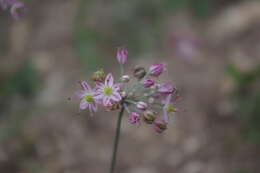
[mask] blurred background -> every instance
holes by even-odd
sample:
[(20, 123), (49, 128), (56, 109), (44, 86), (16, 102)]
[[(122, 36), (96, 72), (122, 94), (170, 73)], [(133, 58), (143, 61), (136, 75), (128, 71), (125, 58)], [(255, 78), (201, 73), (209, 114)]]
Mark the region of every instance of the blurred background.
[(260, 38), (260, 1), (254, 0), (133, 0), (129, 1), (115, 0), (21, 0), (26, 4), (27, 12), (20, 20), (14, 20), (7, 11), (0, 10), (0, 173), (95, 173), (106, 172), (109, 167), (117, 114), (100, 111), (92, 119), (87, 110), (78, 115), (78, 99), (67, 100), (79, 89), (77, 81), (88, 79), (92, 72), (101, 68), (106, 72), (111, 72), (118, 78), (118, 66), (115, 56), (117, 46), (126, 46), (129, 51), (128, 73), (136, 63), (147, 67), (150, 63), (167, 62), (168, 69), (163, 78), (174, 81), (182, 96), (182, 111), (172, 118), (168, 130), (162, 134), (156, 134), (152, 128), (147, 125), (137, 127), (129, 124), (124, 117), (118, 159), (117, 172), (128, 173), (260, 173), (260, 167)]

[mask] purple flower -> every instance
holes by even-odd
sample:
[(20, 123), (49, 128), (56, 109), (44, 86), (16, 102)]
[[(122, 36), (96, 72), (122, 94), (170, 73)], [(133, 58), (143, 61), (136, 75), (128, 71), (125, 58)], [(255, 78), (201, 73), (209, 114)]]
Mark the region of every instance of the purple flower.
[(155, 131), (159, 133), (161, 133), (167, 129), (167, 123), (165, 121), (161, 120), (155, 120), (153, 124), (154, 126)]
[(112, 106), (114, 102), (118, 102), (121, 101), (122, 98), (119, 92), (120, 91), (120, 87), (119, 84), (114, 84), (114, 80), (112, 74), (109, 74), (106, 76), (105, 83), (101, 83), (97, 82), (96, 85), (96, 91), (94, 95), (94, 98), (98, 100), (101, 100), (104, 106)]
[(140, 121), (140, 114), (136, 112), (131, 112), (128, 117), (128, 119), (129, 123), (134, 124), (138, 124)]
[(169, 94), (166, 98), (166, 100), (162, 103), (164, 104), (163, 109), (163, 117), (165, 122), (168, 123), (169, 121), (169, 113), (172, 113), (177, 111), (177, 110), (174, 105), (176, 102), (176, 101), (181, 97), (177, 96), (173, 98), (173, 94)]
[(87, 82), (83, 81), (79, 84), (81, 84), (82, 90), (79, 91), (75, 94), (81, 99), (80, 104), (80, 109), (83, 110), (87, 108), (88, 108), (91, 114), (92, 114), (97, 111), (97, 103), (93, 96), (94, 92), (88, 84)]
[(117, 59), (120, 64), (125, 64), (128, 58), (128, 53), (127, 49), (123, 48), (118, 48), (117, 53)]
[(162, 72), (166, 71), (166, 67), (165, 64), (154, 64), (150, 66), (149, 70), (149, 74), (153, 76), (158, 77)]
[(11, 6), (10, 11), (10, 12), (14, 19), (19, 19), (25, 12), (25, 8), (24, 3), (20, 2), (16, 2)]
[(138, 109), (142, 110), (146, 110), (147, 106), (148, 107), (147, 103), (143, 102), (144, 101), (139, 101), (136, 105)]
[(144, 88), (148, 88), (154, 85), (155, 82), (154, 79), (148, 77), (143, 80), (143, 84)]
[(167, 95), (172, 93), (176, 90), (175, 86), (174, 88), (170, 82), (162, 82), (159, 87), (158, 92), (161, 94), (166, 94)]

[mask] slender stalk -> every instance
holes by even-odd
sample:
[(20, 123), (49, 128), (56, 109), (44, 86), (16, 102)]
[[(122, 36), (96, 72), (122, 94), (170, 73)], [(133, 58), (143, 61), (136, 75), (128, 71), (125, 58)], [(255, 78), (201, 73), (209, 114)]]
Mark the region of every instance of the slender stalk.
[(117, 152), (119, 140), (120, 135), (121, 123), (124, 111), (124, 106), (123, 106), (120, 111), (119, 115), (118, 116), (116, 131), (115, 137), (114, 141), (113, 152), (112, 158), (111, 165), (109, 173), (114, 173), (114, 171), (116, 163)]

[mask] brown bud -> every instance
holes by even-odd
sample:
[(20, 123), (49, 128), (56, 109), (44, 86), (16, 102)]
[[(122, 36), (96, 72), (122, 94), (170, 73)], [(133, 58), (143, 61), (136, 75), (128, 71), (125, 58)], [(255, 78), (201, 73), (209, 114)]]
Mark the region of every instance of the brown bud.
[(141, 79), (146, 75), (146, 71), (145, 68), (141, 67), (135, 67), (134, 71), (134, 75), (136, 78)]
[(103, 82), (105, 79), (105, 74), (103, 70), (99, 70), (99, 71), (94, 72), (92, 76), (92, 79), (96, 82)]
[(151, 124), (153, 123), (156, 118), (156, 112), (152, 110), (148, 110), (144, 111), (143, 115), (143, 119), (146, 123)]

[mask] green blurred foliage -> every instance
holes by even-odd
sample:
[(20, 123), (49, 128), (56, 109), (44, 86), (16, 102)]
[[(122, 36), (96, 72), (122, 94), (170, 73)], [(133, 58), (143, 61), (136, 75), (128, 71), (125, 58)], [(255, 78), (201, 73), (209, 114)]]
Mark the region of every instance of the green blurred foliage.
[(17, 94), (21, 95), (25, 97), (31, 97), (35, 94), (39, 87), (40, 79), (39, 81), (39, 76), (36, 70), (32, 64), (30, 63), (32, 62), (25, 62), (18, 70), (18, 71), (14, 73), (14, 75), (7, 79), (5, 88), (5, 93), (8, 93), (8, 95), (12, 95)]
[[(114, 48), (120, 46), (127, 46), (131, 51), (131, 57), (136, 57), (136, 53), (140, 54), (139, 51), (152, 52), (161, 48), (163, 27), (165, 17), (169, 16), (181, 10), (188, 8), (194, 12), (194, 16), (201, 17), (207, 17), (211, 7), (214, 5), (213, 0), (163, 0), (159, 1), (155, 0), (141, 0), (121, 1), (117, 0), (103, 3), (108, 5), (112, 10), (111, 18), (108, 18), (109, 27), (105, 24), (99, 23), (100, 27), (107, 28), (107, 33), (103, 30), (99, 31), (87, 25), (87, 17), (86, 13), (94, 6), (98, 3), (95, 1), (81, 0), (78, 10), (78, 14), (76, 20), (74, 37), (75, 35), (75, 50), (82, 63), (82, 67), (87, 71), (95, 70), (97, 68), (97, 64), (104, 63), (101, 59), (107, 59), (102, 57), (109, 54), (104, 50), (108, 45)], [(104, 15), (97, 12), (96, 16), (100, 16)], [(107, 62), (109, 62), (108, 58)]]
[(259, 88), (260, 84), (259, 85), (260, 73), (260, 65), (254, 69), (248, 72), (243, 72), (238, 69), (234, 66), (230, 65), (227, 70), (228, 74), (231, 76), (234, 81), (236, 85), (235, 97), (234, 98), (237, 105), (237, 111), (241, 120), (245, 125), (244, 129), (243, 130), (243, 135), (250, 140), (259, 143), (260, 141), (260, 92)]

